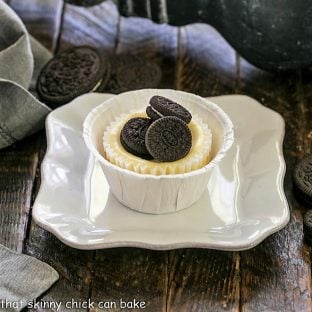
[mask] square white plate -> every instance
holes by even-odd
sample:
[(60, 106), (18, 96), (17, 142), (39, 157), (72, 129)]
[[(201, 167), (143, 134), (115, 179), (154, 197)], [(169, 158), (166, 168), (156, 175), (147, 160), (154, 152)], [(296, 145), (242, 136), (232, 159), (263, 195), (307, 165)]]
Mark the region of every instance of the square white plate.
[(85, 145), (82, 136), (82, 124), (89, 111), (113, 95), (92, 93), (79, 97), (69, 104), (58, 109), (49, 114), (46, 123), (48, 142), (47, 152), (42, 164), (42, 177), (41, 186), (33, 208), (33, 218), (41, 226), (52, 233), (67, 245), (81, 249), (95, 249), (126, 246), (139, 247), (159, 250), (189, 247), (195, 247), (228, 250), (241, 250), (251, 248), (273, 233), (285, 226), (289, 220), (289, 210), (283, 189), (283, 182), (285, 171), (285, 164), (282, 152), (282, 145), (284, 134), (284, 121), (279, 114), (263, 106), (252, 98), (237, 95), (209, 98), (224, 110), (232, 120), (235, 128), (235, 142), (227, 156), (215, 170), (204, 194), (198, 202), (189, 208), (175, 213), (163, 215), (153, 215), (136, 212), (120, 204), (110, 192), (104, 175)]

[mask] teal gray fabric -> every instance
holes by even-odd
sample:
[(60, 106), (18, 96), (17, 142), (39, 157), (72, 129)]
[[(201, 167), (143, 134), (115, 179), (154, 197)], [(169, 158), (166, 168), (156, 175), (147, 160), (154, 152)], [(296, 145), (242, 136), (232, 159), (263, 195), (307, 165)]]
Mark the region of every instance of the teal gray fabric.
[(33, 133), (44, 126), (44, 122), (45, 118), (50, 111), (48, 107), (36, 99), (27, 89), (34, 89), (36, 79), (42, 67), (51, 57), (51, 53), (47, 50), (34, 39), (29, 36), (25, 27), (22, 22), (13, 10), (0, 0), (0, 148), (3, 148)]
[(47, 290), (54, 283), (58, 280), (59, 276), (57, 272), (47, 264), (40, 261), (35, 258), (22, 254), (18, 254), (1, 245), (0, 246), (0, 311), (19, 311), (24, 307), (34, 302), (34, 300)]

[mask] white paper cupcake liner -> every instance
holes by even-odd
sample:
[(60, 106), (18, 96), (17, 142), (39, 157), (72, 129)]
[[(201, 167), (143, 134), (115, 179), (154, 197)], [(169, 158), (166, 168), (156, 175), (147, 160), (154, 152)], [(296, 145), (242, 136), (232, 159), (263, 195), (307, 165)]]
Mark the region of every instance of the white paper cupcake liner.
[[(147, 213), (157, 214), (170, 213), (189, 207), (199, 199), (206, 188), (212, 170), (223, 158), (233, 142), (233, 125), (228, 116), (215, 104), (196, 95), (180, 91), (157, 89), (146, 89), (142, 90), (126, 92), (111, 98), (92, 110), (88, 115), (84, 123), (83, 136), (88, 147), (99, 161), (110, 186), (112, 192), (121, 203), (135, 210)], [(144, 111), (153, 95), (165, 96), (181, 104), (200, 117), (209, 127), (212, 133), (211, 161), (205, 166), (200, 169), (183, 174), (161, 175), (142, 174), (121, 168), (104, 159), (103, 138), (104, 131), (111, 122), (123, 114), (127, 114), (131, 111)]]

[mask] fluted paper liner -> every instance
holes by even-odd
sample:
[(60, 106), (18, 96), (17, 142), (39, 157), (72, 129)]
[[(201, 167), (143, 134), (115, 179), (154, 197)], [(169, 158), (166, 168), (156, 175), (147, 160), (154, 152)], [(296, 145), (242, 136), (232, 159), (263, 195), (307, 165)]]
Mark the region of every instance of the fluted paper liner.
[[(160, 214), (174, 212), (189, 207), (199, 199), (205, 190), (213, 168), (222, 160), (233, 142), (233, 126), (231, 121), (227, 115), (215, 104), (196, 95), (180, 91), (159, 89), (142, 89), (144, 90), (132, 91), (120, 94), (106, 101), (91, 111), (88, 115), (83, 126), (83, 136), (88, 147), (99, 161), (110, 186), (112, 192), (120, 202), (128, 207), (141, 212)], [(154, 175), (138, 173), (124, 169), (112, 164), (103, 157), (104, 153), (102, 139), (105, 130), (110, 123), (119, 116), (134, 110), (140, 110), (144, 111), (149, 102), (150, 98), (155, 95), (158, 95), (167, 97), (179, 103), (200, 117), (204, 123), (207, 123), (212, 133), (211, 161), (207, 165), (200, 169), (188, 173), (169, 175)]]

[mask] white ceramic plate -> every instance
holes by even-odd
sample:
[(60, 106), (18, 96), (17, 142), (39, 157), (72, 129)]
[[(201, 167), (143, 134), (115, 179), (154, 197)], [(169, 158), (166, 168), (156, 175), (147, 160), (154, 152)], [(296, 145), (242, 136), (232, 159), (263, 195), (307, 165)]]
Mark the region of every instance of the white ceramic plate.
[(283, 182), (285, 171), (285, 164), (282, 152), (282, 143), (284, 135), (284, 122), (281, 116), (248, 97), (235, 95), (209, 98), (223, 108), (233, 121), (235, 129), (235, 142), (224, 160), (214, 171), (203, 197), (191, 207), (176, 213), (161, 215), (152, 215), (136, 212), (120, 204), (110, 192), (105, 176), (85, 146), (82, 136), (82, 126), (84, 118), (90, 110), (113, 95), (92, 93), (79, 97), (69, 104), (54, 111), (48, 116), (46, 123), (48, 142), (48, 149), (42, 165), (42, 177), (41, 186), (33, 208), (33, 218), (41, 226), (52, 233), (67, 245), (81, 249), (93, 249), (128, 246), (162, 250), (189, 247), (195, 247), (228, 250), (241, 250), (251, 248), (273, 233), (285, 226), (289, 220), (289, 210), (283, 189)]

